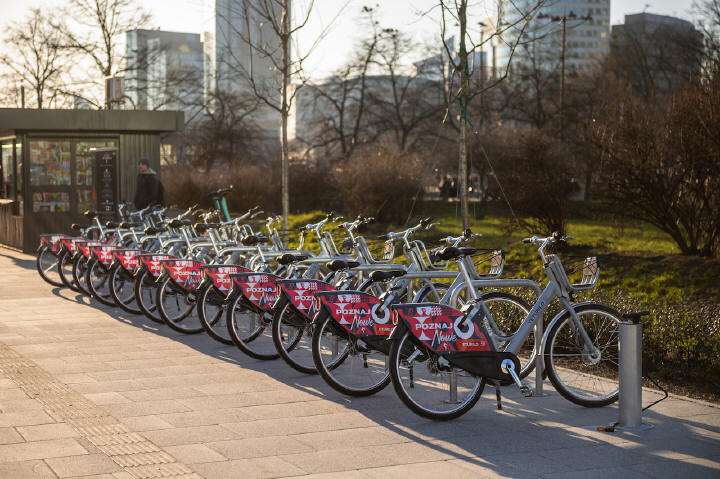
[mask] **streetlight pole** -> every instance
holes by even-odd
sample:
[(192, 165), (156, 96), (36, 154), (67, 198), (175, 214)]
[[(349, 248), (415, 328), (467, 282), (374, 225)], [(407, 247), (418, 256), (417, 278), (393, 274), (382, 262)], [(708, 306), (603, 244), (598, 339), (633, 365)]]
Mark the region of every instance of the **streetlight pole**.
[[(559, 109), (560, 113), (560, 128), (561, 134), (564, 130), (564, 102), (565, 80), (565, 65), (566, 43), (566, 24), (568, 15), (564, 15), (560, 20), (561, 24), (561, 74), (560, 97), (560, 105)], [(576, 16), (571, 13), (572, 17)]]

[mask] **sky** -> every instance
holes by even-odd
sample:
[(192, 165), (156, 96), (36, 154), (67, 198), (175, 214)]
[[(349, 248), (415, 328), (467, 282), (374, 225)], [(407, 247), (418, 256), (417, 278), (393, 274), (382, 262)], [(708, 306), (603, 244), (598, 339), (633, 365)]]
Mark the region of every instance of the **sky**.
[[(421, 17), (420, 12), (426, 12), (437, 4), (437, 0), (316, 0), (313, 12), (307, 27), (302, 30), (298, 40), (300, 50), (308, 48), (320, 34), (326, 35), (313, 51), (305, 66), (311, 77), (320, 78), (339, 68), (352, 53), (354, 45), (364, 34), (362, 25), (359, 21), (361, 8), (366, 5), (376, 7), (378, 19), (382, 27), (391, 27), (409, 33), (420, 42), (431, 41), (439, 37), (439, 24), (433, 13)], [(153, 13), (153, 26), (165, 30), (202, 33), (205, 0), (143, 0), (138, 2)], [(611, 24), (623, 23), (623, 15), (645, 11), (658, 14), (670, 15), (692, 20), (692, 5), (694, 0), (611, 0)], [(0, 33), (13, 22), (22, 19), (32, 7), (54, 7), (61, 4), (63, 0), (0, 0)], [(301, 7), (310, 0), (293, 0)]]

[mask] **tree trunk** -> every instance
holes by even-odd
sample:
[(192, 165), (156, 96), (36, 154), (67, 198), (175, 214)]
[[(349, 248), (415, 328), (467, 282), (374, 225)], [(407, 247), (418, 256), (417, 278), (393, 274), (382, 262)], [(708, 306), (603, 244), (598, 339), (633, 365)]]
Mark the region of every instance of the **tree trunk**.
[(281, 131), (281, 184), (283, 227), (284, 231), (283, 238), (286, 239), (288, 228), (289, 230), (289, 158), (288, 135), (287, 129), (288, 125), (288, 89), (290, 65), (289, 48), (289, 23), (290, 19), (289, 0), (283, 0), (282, 6), (283, 34), (281, 37), (282, 45), (282, 88), (281, 111), (282, 122)]
[(460, 168), (458, 181), (459, 185), (458, 192), (460, 197), (462, 225), (464, 231), (469, 227), (468, 214), (468, 190), (467, 186), (468, 170), (467, 145), (467, 132), (469, 92), (468, 55), (466, 47), (467, 5), (467, 0), (461, 0), (460, 6), (458, 12), (460, 27), (459, 65), (460, 69), (460, 83), (461, 85), (459, 94), (460, 106), (460, 133), (459, 158)]

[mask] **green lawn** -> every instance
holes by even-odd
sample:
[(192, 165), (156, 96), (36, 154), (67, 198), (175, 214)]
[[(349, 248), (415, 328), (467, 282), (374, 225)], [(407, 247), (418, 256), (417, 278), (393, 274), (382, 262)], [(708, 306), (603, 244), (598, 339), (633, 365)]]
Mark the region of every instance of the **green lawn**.
[[(570, 219), (567, 233), (575, 237), (566, 249), (558, 252), (565, 265), (580, 260), (586, 256), (598, 256), (601, 269), (599, 289), (612, 294), (619, 291), (642, 302), (652, 302), (658, 299), (682, 300), (693, 296), (720, 302), (720, 260), (681, 256), (669, 236), (653, 227), (642, 223), (583, 217)], [(535, 248), (520, 241), (529, 234), (519, 229), (509, 234), (506, 230), (507, 218), (498, 215), (488, 214), (480, 219), (472, 219), (471, 226), (473, 232), (483, 234), (482, 238), (473, 242), (473, 246), (481, 248), (500, 248), (507, 251), (505, 277), (528, 277), (544, 283), (545, 276)], [(421, 217), (433, 216), (439, 224), (436, 228), (419, 236), (429, 248), (439, 245), (437, 240), (449, 234), (458, 235), (462, 229), (456, 203), (426, 202), (421, 213), (414, 215), (409, 224), (416, 224)], [(371, 246), (380, 247), (380, 241), (373, 238), (387, 231), (400, 231), (408, 227), (403, 225), (374, 225), (363, 231)], [(311, 212), (291, 216), (290, 230), (322, 218), (322, 212)], [(342, 241), (342, 232), (331, 230), (337, 243)], [(309, 236), (305, 246), (316, 248), (315, 240)]]

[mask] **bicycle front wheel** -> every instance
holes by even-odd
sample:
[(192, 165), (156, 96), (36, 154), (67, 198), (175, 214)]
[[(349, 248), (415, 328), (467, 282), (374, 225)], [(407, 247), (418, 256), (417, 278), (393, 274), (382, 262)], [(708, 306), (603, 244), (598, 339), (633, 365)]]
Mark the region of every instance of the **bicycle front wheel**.
[(418, 415), (435, 420), (448, 420), (456, 418), (468, 412), (478, 401), (484, 389), (485, 379), (472, 375), (466, 371), (451, 366), (436, 354), (424, 348), (418, 348), (411, 339), (409, 331), (400, 338), (392, 341), (389, 358), (389, 368), (394, 388), (403, 403)]
[(74, 264), (72, 255), (65, 249), (58, 259), (57, 266), (59, 277), (64, 285), (74, 291), (80, 292), (80, 290), (75, 283), (72, 273), (73, 264)]
[(585, 304), (575, 308), (575, 312), (593, 344), (587, 344), (579, 330), (577, 324), (568, 311), (556, 322), (549, 333), (544, 353), (545, 368), (554, 387), (562, 396), (574, 403), (587, 407), (601, 407), (615, 402), (618, 398), (618, 355), (619, 351), (618, 342), (619, 324), (622, 320), (620, 314), (612, 308), (599, 304)]
[(273, 317), (272, 326), (272, 338), (278, 353), (291, 367), (298, 371), (308, 374), (318, 374), (312, 354), (312, 344), (313, 328), (309, 321), (293, 310), (288, 302), (283, 307), (276, 310)]

